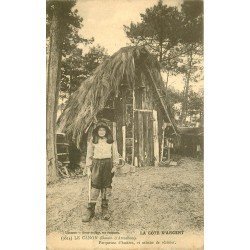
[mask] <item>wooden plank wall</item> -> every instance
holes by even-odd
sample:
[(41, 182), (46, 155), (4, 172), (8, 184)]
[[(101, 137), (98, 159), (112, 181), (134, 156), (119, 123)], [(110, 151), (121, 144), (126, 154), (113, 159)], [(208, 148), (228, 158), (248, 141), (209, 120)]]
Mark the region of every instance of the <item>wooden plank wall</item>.
[[(133, 119), (133, 131), (126, 131), (126, 135), (132, 132), (134, 138), (133, 142), (134, 146), (131, 154), (135, 157), (131, 163), (135, 165), (138, 163), (139, 166), (154, 165), (155, 160), (155, 156), (158, 157), (160, 153), (162, 133), (163, 115), (156, 97), (154, 89), (148, 81), (148, 79), (142, 74), (137, 80), (134, 91), (134, 97), (135, 101), (134, 108), (141, 110), (147, 110), (147, 112), (134, 111), (134, 119), (132, 115), (129, 119)], [(124, 143), (124, 136), (122, 132), (122, 126), (126, 125), (126, 105), (133, 105), (133, 90), (128, 88), (125, 91), (121, 89), (121, 93), (117, 100), (115, 107), (116, 111), (117, 133), (118, 152), (122, 155), (122, 152), (124, 155), (124, 147), (127, 147)], [(153, 113), (154, 109), (157, 113), (157, 127), (158, 147), (154, 141), (154, 129), (153, 124), (154, 120)], [(155, 152), (156, 149), (159, 152)]]
[(122, 155), (123, 147), (122, 134), (123, 116), (122, 103), (120, 98), (122, 98), (119, 96), (116, 101), (115, 104), (115, 112), (116, 110), (115, 118), (117, 125), (117, 134), (116, 132), (117, 141), (118, 151), (120, 155)]

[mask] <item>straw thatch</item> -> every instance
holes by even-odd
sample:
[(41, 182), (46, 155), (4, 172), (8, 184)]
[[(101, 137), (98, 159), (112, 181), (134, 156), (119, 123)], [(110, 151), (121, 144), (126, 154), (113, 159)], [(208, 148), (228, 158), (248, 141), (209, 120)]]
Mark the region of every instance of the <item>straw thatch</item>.
[[(104, 108), (106, 102), (112, 93), (113, 96), (118, 96), (120, 90), (119, 88), (122, 82), (126, 82), (129, 86), (135, 84), (136, 74), (136, 68), (138, 67), (142, 68), (156, 88), (160, 88), (164, 93), (164, 85), (161, 77), (159, 64), (155, 57), (150, 54), (144, 47), (126, 47), (121, 49), (100, 65), (97, 68), (89, 78), (84, 81), (76, 92), (71, 95), (64, 111), (58, 121), (58, 131), (63, 132), (70, 135), (78, 145), (82, 135), (88, 127), (94, 120), (96, 115)], [(175, 127), (169, 108), (167, 105), (166, 98), (159, 97), (166, 105), (165, 109), (168, 117), (173, 126)]]

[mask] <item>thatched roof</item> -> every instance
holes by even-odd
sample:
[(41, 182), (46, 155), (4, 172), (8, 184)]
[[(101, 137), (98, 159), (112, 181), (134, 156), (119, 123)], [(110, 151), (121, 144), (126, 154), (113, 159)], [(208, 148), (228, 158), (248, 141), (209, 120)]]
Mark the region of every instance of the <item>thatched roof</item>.
[(71, 95), (64, 111), (58, 121), (58, 132), (63, 132), (71, 135), (78, 145), (82, 134), (94, 120), (99, 111), (103, 109), (111, 93), (118, 97), (119, 91), (119, 87), (123, 81), (125, 79), (128, 84), (132, 85), (135, 83), (136, 75), (136, 66), (144, 69), (151, 81), (158, 90), (161, 89), (161, 94), (159, 94), (159, 98), (168, 118), (172, 124), (175, 131), (176, 131), (176, 126), (174, 125), (174, 121), (171, 115), (170, 109), (167, 103), (166, 96), (161, 97), (164, 92), (164, 85), (161, 77), (159, 64), (155, 57), (148, 52), (144, 47), (126, 47), (121, 49), (106, 60), (100, 65), (97, 68), (89, 78), (84, 81), (76, 92)]

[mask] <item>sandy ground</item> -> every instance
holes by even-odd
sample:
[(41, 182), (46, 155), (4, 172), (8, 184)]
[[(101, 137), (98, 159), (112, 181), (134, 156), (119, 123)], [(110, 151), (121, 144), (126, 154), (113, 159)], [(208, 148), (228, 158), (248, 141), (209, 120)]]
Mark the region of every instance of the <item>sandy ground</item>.
[(113, 188), (112, 199), (110, 203), (111, 218), (110, 221), (102, 221), (101, 216), (100, 199), (97, 205), (96, 216), (90, 223), (82, 223), (81, 219), (84, 208), (87, 201), (87, 188), (88, 184), (87, 177), (83, 177), (78, 179), (64, 179), (57, 183), (47, 187), (47, 235), (52, 232), (91, 231), (102, 229), (116, 231), (131, 232), (135, 229), (146, 230), (178, 230), (201, 232), (203, 231), (203, 162), (189, 158), (181, 158), (178, 162), (178, 166), (166, 167), (148, 167), (137, 169), (135, 173), (131, 173), (115, 176), (113, 180)]

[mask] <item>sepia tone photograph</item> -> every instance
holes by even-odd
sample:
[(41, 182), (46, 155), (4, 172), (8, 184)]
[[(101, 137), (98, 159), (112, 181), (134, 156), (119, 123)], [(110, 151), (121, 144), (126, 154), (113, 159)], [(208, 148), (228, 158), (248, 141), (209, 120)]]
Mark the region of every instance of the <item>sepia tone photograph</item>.
[(46, 0), (46, 156), (46, 215), (47, 249), (203, 249), (204, 217), (204, 173), (203, 169), (204, 151), (204, 133), (203, 34), (203, 21), (204, 13), (203, 0), (60, 0)]

